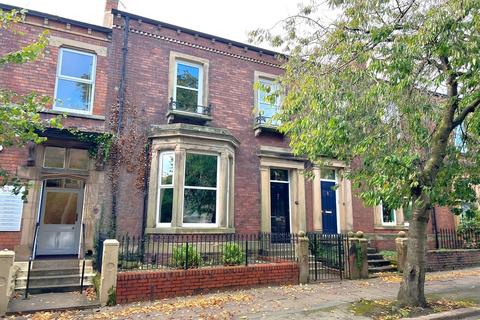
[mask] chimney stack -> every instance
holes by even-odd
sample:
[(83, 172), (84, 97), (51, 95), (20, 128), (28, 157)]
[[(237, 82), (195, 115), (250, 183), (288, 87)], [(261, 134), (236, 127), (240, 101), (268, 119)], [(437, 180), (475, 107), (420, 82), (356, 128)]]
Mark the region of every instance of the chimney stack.
[(106, 27), (112, 28), (113, 24), (113, 16), (111, 12), (112, 9), (118, 9), (119, 0), (106, 0), (105, 6), (104, 19), (103, 25)]

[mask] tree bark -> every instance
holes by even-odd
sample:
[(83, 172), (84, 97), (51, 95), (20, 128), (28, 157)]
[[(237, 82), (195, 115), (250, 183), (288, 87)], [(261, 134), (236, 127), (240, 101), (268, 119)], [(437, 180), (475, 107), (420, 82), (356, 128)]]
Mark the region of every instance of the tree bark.
[(403, 278), (397, 298), (400, 306), (418, 306), (423, 307), (427, 305), (424, 291), (426, 262), (427, 240), (427, 230), (429, 218), (429, 211), (425, 204), (417, 206), (414, 205), (414, 210), (412, 219), (409, 226), (409, 233), (408, 237), (406, 265), (403, 272)]

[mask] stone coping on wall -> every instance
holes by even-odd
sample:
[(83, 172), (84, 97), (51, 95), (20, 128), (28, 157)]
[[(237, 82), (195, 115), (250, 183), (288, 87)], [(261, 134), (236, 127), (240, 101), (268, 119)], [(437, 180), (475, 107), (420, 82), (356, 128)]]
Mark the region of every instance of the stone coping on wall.
[(116, 291), (117, 303), (127, 303), (138, 301), (154, 300), (178, 296), (184, 296), (224, 289), (231, 289), (270, 285), (277, 285), (298, 284), (299, 280), (299, 268), (297, 263), (293, 262), (281, 262), (279, 263), (273, 263), (244, 266), (229, 266), (205, 268), (182, 270), (167, 270), (133, 271), (120, 272), (117, 276), (117, 287)]

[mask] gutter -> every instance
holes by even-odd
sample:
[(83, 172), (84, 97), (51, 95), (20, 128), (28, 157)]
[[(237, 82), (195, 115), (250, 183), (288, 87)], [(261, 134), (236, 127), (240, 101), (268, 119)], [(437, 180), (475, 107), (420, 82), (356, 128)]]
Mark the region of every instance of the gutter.
[(62, 17), (41, 12), (24, 8), (19, 7), (0, 3), (0, 9), (7, 11), (16, 10), (18, 11), (23, 10), (27, 10), (26, 15), (43, 18), (45, 18), (52, 21), (56, 21), (62, 23), (69, 24), (89, 29), (108, 34), (112, 34), (112, 29), (102, 26), (96, 25)]

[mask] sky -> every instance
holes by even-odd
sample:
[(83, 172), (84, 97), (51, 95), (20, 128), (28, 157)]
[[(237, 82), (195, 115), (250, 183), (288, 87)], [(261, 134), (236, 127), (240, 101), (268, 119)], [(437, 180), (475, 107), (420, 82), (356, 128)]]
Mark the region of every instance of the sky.
[[(119, 6), (120, 10), (172, 24), (237, 41), (246, 43), (248, 39), (247, 32), (259, 28), (270, 28), (282, 19), (297, 12), (298, 3), (303, 2), (299, 0), (197, 0), (121, 0)], [(0, 2), (76, 20), (98, 25), (103, 23), (105, 0), (0, 0)], [(332, 16), (331, 11), (325, 6), (324, 14), (327, 19)], [(261, 44), (258, 46), (269, 48), (268, 44)]]

